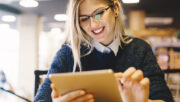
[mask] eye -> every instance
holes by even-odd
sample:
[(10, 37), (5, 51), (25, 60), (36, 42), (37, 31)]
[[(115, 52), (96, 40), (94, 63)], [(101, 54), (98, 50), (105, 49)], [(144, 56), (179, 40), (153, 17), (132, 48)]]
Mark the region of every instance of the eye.
[(104, 10), (102, 10), (98, 12), (97, 12), (96, 16), (97, 14), (102, 15), (104, 12)]
[(84, 22), (88, 20), (90, 18), (88, 17), (84, 17), (79, 20), (83, 22)]

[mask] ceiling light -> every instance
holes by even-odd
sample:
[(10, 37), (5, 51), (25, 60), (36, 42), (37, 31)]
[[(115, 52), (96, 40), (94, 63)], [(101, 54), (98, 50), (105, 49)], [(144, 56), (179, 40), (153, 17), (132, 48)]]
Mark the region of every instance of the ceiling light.
[(2, 19), (1, 17), (2, 21), (7, 22), (15, 22), (16, 21), (16, 17), (15, 16), (7, 15), (6, 16), (2, 16)]
[(141, 1), (139, 0), (122, 0), (123, 3), (139, 3)]
[(54, 14), (54, 19), (58, 21), (66, 21), (67, 20), (67, 16), (64, 14), (56, 14), (55, 16)]
[(60, 28), (52, 28), (50, 32), (55, 34), (60, 33), (62, 32)]
[(34, 0), (20, 0), (19, 4), (24, 7), (30, 8), (31, 7), (36, 7), (40, 4), (36, 1)]

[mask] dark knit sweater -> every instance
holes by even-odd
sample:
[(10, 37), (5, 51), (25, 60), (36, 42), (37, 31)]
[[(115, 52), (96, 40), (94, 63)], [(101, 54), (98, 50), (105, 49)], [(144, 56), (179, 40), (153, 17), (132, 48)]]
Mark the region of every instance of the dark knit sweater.
[[(108, 54), (102, 53), (93, 48), (93, 50), (90, 54), (86, 56), (81, 58), (82, 68), (83, 71), (88, 70), (112, 69), (116, 72), (123, 72), (128, 68), (132, 66), (143, 71), (145, 77), (148, 77), (150, 80), (150, 96), (149, 98), (153, 100), (163, 100), (167, 102), (174, 102), (171, 94), (169, 89), (168, 88), (164, 79), (164, 75), (156, 61), (155, 55), (154, 57), (151, 47), (144, 41), (136, 38), (134, 38), (132, 42), (128, 44), (123, 44), (121, 48), (120, 46), (119, 49), (117, 56), (115, 56), (112, 52)], [(73, 68), (73, 62), (72, 53), (70, 47), (67, 45), (63, 45), (62, 47), (57, 53), (56, 57), (55, 57), (50, 69), (47, 74), (53, 73), (72, 72)], [(35, 97), (34, 101), (37, 102), (50, 102), (52, 101), (51, 97), (51, 93), (50, 82), (49, 78), (46, 78), (43, 83), (40, 87)], [(82, 45), (81, 52), (81, 53), (85, 53), (89, 49), (87, 47), (83, 46)]]

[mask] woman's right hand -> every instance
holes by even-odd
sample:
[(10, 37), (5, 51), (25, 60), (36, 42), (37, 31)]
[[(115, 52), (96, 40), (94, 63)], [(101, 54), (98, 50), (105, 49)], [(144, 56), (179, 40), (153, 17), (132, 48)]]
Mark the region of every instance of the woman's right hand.
[(132, 67), (129, 68), (123, 73), (120, 72), (115, 74), (115, 78), (116, 77), (118, 82), (118, 86), (123, 102), (148, 102), (149, 94), (149, 92), (150, 82), (148, 78), (144, 78), (143, 73), (141, 70), (136, 70), (136, 68)]
[(51, 95), (52, 99), (53, 102), (94, 102), (94, 98), (93, 94), (89, 93), (88, 93), (84, 90), (78, 90), (72, 91), (63, 95), (59, 95), (55, 86), (53, 85), (55, 84), (51, 84), (52, 91)]

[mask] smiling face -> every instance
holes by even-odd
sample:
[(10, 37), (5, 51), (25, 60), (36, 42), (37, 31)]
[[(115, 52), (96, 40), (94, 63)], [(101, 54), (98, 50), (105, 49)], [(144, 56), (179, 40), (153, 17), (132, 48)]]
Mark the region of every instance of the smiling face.
[(114, 37), (115, 18), (115, 14), (113, 9), (114, 8), (109, 5), (108, 4), (105, 0), (85, 0), (80, 4), (79, 13), (80, 11), (79, 15), (80, 25), (81, 27), (86, 33), (87, 34), (94, 39), (104, 45), (108, 45), (113, 41)]

